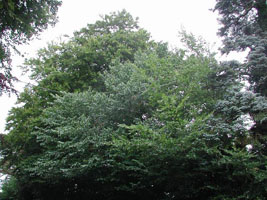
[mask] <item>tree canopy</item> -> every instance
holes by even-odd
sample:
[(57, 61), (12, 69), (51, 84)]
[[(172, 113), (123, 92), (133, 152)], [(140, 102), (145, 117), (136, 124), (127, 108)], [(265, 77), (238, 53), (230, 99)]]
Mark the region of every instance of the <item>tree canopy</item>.
[[(95, 90), (105, 91), (105, 86), (103, 80), (100, 74), (109, 68), (114, 59), (122, 62), (134, 60), (134, 54), (139, 51), (144, 51), (157, 46), (157, 44), (149, 40), (150, 36), (146, 31), (137, 27), (132, 27), (131, 22), (134, 19), (126, 11), (122, 11), (116, 14), (112, 12), (113, 21), (118, 21), (125, 24), (126, 29), (104, 33), (100, 35), (97, 34), (98, 28), (96, 27), (102, 20), (96, 22), (96, 26), (88, 31), (96, 33), (95, 35), (90, 33), (86, 34), (77, 34), (67, 42), (56, 44), (58, 43), (51, 44), (46, 48), (40, 50), (37, 58), (33, 58), (26, 61), (25, 67), (32, 72), (31, 78), (39, 83), (37, 86), (30, 86), (18, 97), (18, 103), (23, 103), (24, 106), (12, 109), (7, 120), (7, 130), (10, 130), (8, 138), (13, 141), (15, 152), (20, 148), (24, 149), (22, 154), (27, 157), (28, 151), (35, 152), (38, 145), (34, 143), (34, 137), (31, 133), (40, 122), (39, 119), (44, 109), (50, 106), (50, 103), (54, 101), (56, 95), (62, 95), (62, 92), (82, 92), (92, 88)], [(14, 153), (14, 160), (18, 160), (18, 154)], [(108, 29), (110, 25), (106, 23), (105, 27)], [(85, 32), (86, 28), (81, 30)], [(87, 25), (89, 27), (94, 25)]]
[(266, 97), (267, 93), (267, 70), (266, 66), (267, 60), (267, 4), (265, 0), (243, 0), (237, 1), (233, 0), (227, 1), (222, 0), (218, 0), (215, 8), (219, 13), (221, 17), (219, 20), (221, 22), (222, 26), (219, 31), (219, 35), (224, 38), (223, 43), (224, 45), (222, 49), (223, 53), (228, 53), (232, 51), (242, 51), (247, 50), (249, 51), (243, 73), (248, 76), (248, 79), (254, 91), (261, 94)]
[(169, 49), (167, 43), (153, 41), (148, 32), (138, 26), (138, 22), (126, 10), (103, 16), (100, 20), (78, 31), (66, 42), (49, 44), (46, 48), (40, 50), (37, 57), (26, 60), (25, 65), (32, 73), (31, 78), (37, 82), (37, 86), (29, 86), (20, 95), (18, 103), (23, 104), (11, 110), (7, 122), (8, 135), (1, 135), (1, 171), (9, 176), (0, 195), (0, 199), (89, 199), (102, 200), (139, 199), (156, 200), (175, 199), (187, 200), (200, 199), (211, 200), (264, 199), (267, 194), (266, 186), (266, 154), (264, 130), (259, 134), (250, 123), (263, 124), (266, 117), (265, 113), (267, 109), (266, 98), (260, 94), (249, 91), (243, 91), (243, 66), (236, 61), (218, 62), (203, 40), (185, 31), (181, 31), (181, 38), (186, 48)]
[(54, 25), (57, 20), (56, 15), (58, 8), (61, 4), (61, 1), (57, 0), (49, 0), (45, 1), (35, 0), (2, 0), (0, 3), (0, 13), (1, 17), (0, 24), (0, 61), (1, 59), (0, 68), (0, 95), (3, 92), (13, 92), (16, 90), (12, 86), (12, 82), (14, 78), (11, 74), (12, 64), (11, 54), (12, 50), (18, 52), (16, 48), (17, 46), (25, 43), (33, 37), (33, 35), (36, 35), (48, 27), (48, 25)]
[[(259, 138), (261, 152), (266, 156), (267, 140), (266, 136), (267, 128), (267, 98), (266, 100), (267, 92), (267, 65), (266, 67), (267, 59), (267, 2), (264, 0), (244, 0), (238, 1), (232, 0), (228, 1), (218, 0), (214, 10), (217, 10), (221, 16), (220, 21), (222, 25), (221, 29), (219, 31), (219, 35), (223, 37), (223, 44), (222, 53), (228, 53), (232, 51), (243, 51), (247, 50), (248, 54), (245, 63), (240, 64), (240, 73), (239, 73), (243, 80), (247, 80), (250, 85), (250, 91), (257, 94), (260, 102), (254, 102), (247, 111), (250, 117), (252, 117), (255, 123), (251, 130), (254, 137)], [(258, 107), (255, 111), (254, 109), (254, 105)]]

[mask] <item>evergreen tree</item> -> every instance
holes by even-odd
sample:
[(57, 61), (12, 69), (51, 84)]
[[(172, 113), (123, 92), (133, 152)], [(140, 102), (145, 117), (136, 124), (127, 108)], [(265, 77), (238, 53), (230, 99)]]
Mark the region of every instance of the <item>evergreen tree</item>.
[[(251, 128), (251, 132), (256, 141), (260, 142), (256, 146), (262, 150), (259, 151), (266, 156), (267, 141), (267, 98), (266, 100), (267, 92), (267, 65), (266, 67), (267, 59), (267, 2), (264, 0), (239, 0), (241, 1), (231, 0), (227, 1), (221, 0), (217, 0), (217, 3), (214, 9), (218, 11), (221, 17), (219, 20), (222, 25), (221, 29), (219, 30), (219, 34), (223, 39), (223, 44), (222, 53), (228, 53), (232, 51), (243, 51), (248, 50), (247, 60), (241, 65), (240, 69), (239, 76), (249, 81), (252, 92), (256, 93), (261, 96), (257, 98), (262, 100), (255, 100), (247, 111), (246, 113), (251, 117), (254, 123), (253, 127)], [(239, 108), (240, 104), (235, 106)], [(245, 95), (250, 97), (250, 94)]]
[(267, 4), (266, 0), (230, 0), (226, 1), (222, 0), (218, 0), (214, 10), (218, 11), (221, 17), (219, 20), (222, 25), (219, 31), (219, 35), (223, 38), (223, 44), (222, 53), (228, 53), (232, 51), (243, 51), (247, 50), (249, 51), (246, 62), (243, 68), (243, 75), (247, 75), (252, 88), (254, 92), (259, 93), (263, 96), (267, 97), (267, 69), (266, 65), (267, 61)]

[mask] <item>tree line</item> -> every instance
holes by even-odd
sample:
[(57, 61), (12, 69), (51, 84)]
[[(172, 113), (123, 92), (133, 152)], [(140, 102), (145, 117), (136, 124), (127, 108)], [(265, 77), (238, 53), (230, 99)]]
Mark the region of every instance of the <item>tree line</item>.
[[(267, 119), (266, 80), (267, 38), (266, 21), (267, 5), (264, 0), (234, 1), (217, 0), (214, 10), (219, 13), (222, 26), (218, 33), (223, 39), (222, 53), (248, 50), (247, 60), (243, 64), (236, 61), (219, 62), (204, 40), (182, 30), (180, 36), (185, 48), (170, 49), (167, 43), (154, 41), (146, 30), (139, 27), (138, 20), (125, 10), (104, 15), (101, 19), (76, 32), (68, 41), (51, 43), (39, 51), (35, 58), (25, 59), (24, 68), (31, 71), (31, 79), (36, 81), (37, 85), (30, 85), (19, 95), (17, 103), (22, 105), (12, 108), (7, 119), (6, 128), (9, 134), (1, 135), (1, 172), (8, 175), (0, 194), (0, 199), (97, 199), (117, 200), (122, 199), (148, 199), (159, 200), (172, 199), (183, 200), (204, 199), (217, 200), (256, 199), (261, 200), (267, 197), (266, 182), (266, 140)], [(249, 88), (244, 89), (244, 81), (249, 82)]]

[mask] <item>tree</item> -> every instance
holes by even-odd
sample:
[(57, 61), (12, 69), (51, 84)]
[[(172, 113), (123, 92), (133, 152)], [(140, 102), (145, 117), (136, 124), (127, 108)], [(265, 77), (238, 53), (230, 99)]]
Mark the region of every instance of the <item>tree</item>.
[[(249, 91), (242, 92), (239, 87), (228, 91), (222, 101), (218, 102), (218, 112), (214, 119), (218, 119), (216, 127), (226, 132), (224, 140), (229, 142), (229, 137), (236, 139), (235, 144), (240, 147), (250, 143), (250, 151), (257, 155), (253, 162), (261, 163), (257, 169), (266, 170), (266, 158), (267, 154), (266, 150), (267, 144), (267, 108), (267, 69), (266, 65), (267, 61), (267, 2), (264, 0), (242, 0), (238, 1), (232, 0), (228, 1), (218, 0), (214, 10), (218, 11), (221, 16), (219, 20), (223, 26), (219, 29), (219, 34), (223, 39), (223, 44), (222, 53), (228, 53), (232, 51), (249, 51), (245, 62), (239, 65), (241, 69), (238, 76), (244, 80), (248, 80), (250, 86)], [(261, 178), (257, 181), (261, 184), (266, 184), (266, 177), (266, 173), (259, 173), (265, 178)], [(266, 195), (266, 190), (258, 191)], [(244, 122), (250, 122), (250, 125), (245, 125)]]
[(267, 4), (265, 0), (239, 0), (241, 1), (232, 0), (226, 1), (222, 0), (218, 0), (214, 10), (218, 11), (221, 16), (219, 20), (221, 22), (222, 26), (219, 31), (219, 35), (223, 38), (223, 43), (224, 45), (222, 49), (222, 53), (228, 53), (232, 51), (242, 51), (247, 50), (249, 51), (246, 62), (244, 65), (244, 75), (247, 75), (252, 88), (257, 93), (259, 93), (264, 96), (267, 96), (267, 74), (266, 70), (267, 56)]
[[(50, 107), (52, 102), (55, 100), (55, 95), (63, 96), (63, 92), (68, 92), (73, 93), (86, 91), (92, 88), (96, 91), (101, 91), (106, 89), (101, 74), (109, 70), (109, 66), (116, 60), (122, 63), (135, 60), (135, 54), (139, 51), (146, 51), (157, 46), (155, 42), (149, 40), (151, 36), (146, 31), (138, 27), (137, 19), (134, 20), (132, 16), (124, 10), (117, 13), (112, 13), (103, 17), (94, 24), (89, 24), (88, 28), (84, 28), (67, 42), (49, 44), (47, 48), (41, 49), (38, 53), (38, 57), (26, 60), (25, 65), (26, 70), (31, 70), (32, 74), (31, 79), (37, 82), (37, 86), (29, 86), (22, 92), (18, 98), (18, 104), (22, 103), (24, 106), (13, 108), (10, 112), (7, 121), (6, 129), (9, 130), (9, 134), (5, 137), (5, 154), (9, 155), (7, 159), (10, 165), (16, 165), (20, 160), (32, 154), (39, 153), (39, 146), (34, 135), (32, 135), (36, 128), (42, 126), (40, 120), (44, 109)], [(117, 29), (116, 25), (122, 27), (122, 29)]]
[[(91, 86), (95, 88), (102, 89), (102, 84), (98, 73), (107, 70), (113, 59), (118, 59), (122, 62), (129, 61), (134, 61), (135, 52), (147, 50), (155, 44), (153, 41), (149, 41), (150, 35), (148, 32), (138, 26), (138, 21), (132, 17), (129, 13), (124, 10), (123, 11), (104, 16), (93, 24), (88, 24), (87, 28), (84, 28), (79, 31), (75, 32), (74, 37), (67, 42), (58, 44), (54, 43), (39, 51), (38, 58), (33, 58), (26, 61), (26, 69), (31, 70), (32, 72), (31, 78), (43, 83), (45, 88), (50, 83), (56, 84), (61, 86), (60, 91), (76, 92), (83, 91), (87, 89)], [(50, 90), (57, 90), (53, 85)]]
[(61, 1), (57, 0), (40, 1), (36, 0), (31, 0), (27, 1), (23, 0), (4, 0), (0, 2), (0, 13), (1, 17), (0, 26), (0, 61), (1, 59), (0, 67), (1, 71), (0, 76), (0, 96), (4, 92), (16, 92), (12, 87), (12, 83), (11, 81), (15, 79), (11, 74), (12, 63), (11, 62), (11, 54), (12, 50), (13, 50), (19, 53), (16, 48), (16, 46), (25, 43), (30, 40), (33, 36), (46, 29), (50, 25), (54, 25), (57, 20), (56, 15), (58, 8), (61, 4)]
[[(169, 50), (167, 44), (145, 41), (145, 48), (138, 48), (121, 46), (115, 39), (123, 32), (128, 35), (139, 32), (121, 29), (111, 23), (114, 28), (111, 32), (105, 21), (97, 23), (100, 31), (95, 34), (96, 28), (88, 35), (89, 29), (75, 36), (68, 44), (52, 45), (40, 52), (40, 59), (28, 60), (38, 85), (28, 89), (21, 95), (24, 105), (20, 108), (14, 109), (9, 120), (10, 133), (1, 140), (1, 168), (7, 172), (11, 172), (12, 179), (6, 183), (2, 194), (3, 198), (26, 199), (94, 199), (98, 200), (143, 199), (151, 200), (180, 199), (184, 200), (201, 199), (209, 200), (224, 199), (263, 199), (266, 195), (266, 158), (263, 154), (263, 149), (257, 148), (247, 149), (247, 145), (255, 144), (249, 130), (243, 127), (247, 124), (241, 118), (248, 113), (254, 113), (260, 121), (265, 117), (258, 114), (265, 99), (254, 93), (240, 92), (240, 65), (236, 62), (218, 63), (203, 41), (197, 39), (192, 35), (182, 31), (182, 39), (186, 45), (186, 49)], [(107, 36), (112, 39), (106, 54), (100, 50), (93, 54), (90, 50), (98, 41), (102, 42)], [(124, 50), (135, 49), (133, 54), (121, 54), (120, 49)], [(102, 55), (105, 62), (97, 62), (99, 58), (97, 55)], [(88, 59), (88, 65), (79, 61), (84, 58)], [(101, 30), (103, 23), (108, 31)], [(128, 45), (132, 41), (125, 40)], [(98, 59), (91, 61), (92, 57)], [(90, 48), (85, 48), (87, 43)], [(103, 65), (105, 70), (100, 70)], [(95, 68), (98, 73), (93, 73)]]
[[(212, 56), (206, 56), (201, 45), (191, 36), (184, 36), (191, 49), (185, 54), (184, 50), (170, 51), (166, 49), (164, 44), (158, 44), (157, 48), (142, 52), (137, 52), (133, 61), (122, 62), (117, 58), (101, 76), (105, 90), (95, 90), (90, 88), (83, 92), (59, 94), (42, 113), (35, 124), (36, 128), (29, 131), (38, 147), (35, 151), (26, 151), (28, 156), (21, 156), (8, 168), (15, 169), (13, 176), (17, 179), (17, 197), (23, 199), (50, 199), (51, 197), (59, 199), (141, 199), (211, 199), (243, 196), (246, 190), (254, 187), (254, 182), (247, 177), (252, 175), (257, 164), (249, 162), (253, 157), (239, 150), (233, 152), (232, 146), (227, 149), (229, 153), (225, 155), (223, 150), (219, 149), (221, 143), (210, 143), (208, 134), (216, 136), (212, 131), (207, 131), (203, 128), (213, 111), (216, 100), (222, 98), (227, 88), (232, 86), (220, 82), (226, 75), (215, 70), (218, 64)], [(16, 142), (11, 139), (11, 144), (25, 152), (25, 138)], [(3, 151), (4, 160), (12, 158), (13, 152)], [(240, 183), (252, 183), (243, 185), (244, 189), (238, 190)], [(230, 171), (227, 170), (233, 165), (237, 167)], [(234, 175), (238, 170), (243, 172), (239, 175)], [(23, 142), (24, 148), (18, 147)], [(226, 86), (215, 88), (220, 84)], [(236, 160), (244, 161), (239, 164)]]
[[(20, 157), (20, 161), (16, 162), (13, 166), (20, 172), (14, 174), (23, 182), (29, 180), (28, 186), (20, 188), (23, 195), (31, 191), (31, 195), (38, 195), (39, 198), (45, 198), (48, 194), (46, 191), (51, 190), (49, 194), (57, 194), (59, 198), (74, 198), (76, 190), (82, 195), (87, 195), (96, 192), (88, 185), (99, 185), (98, 181), (92, 178), (90, 182), (87, 181), (93, 172), (93, 165), (98, 165), (94, 159), (101, 159), (101, 155), (105, 149), (112, 136), (112, 131), (117, 129), (119, 124), (123, 123), (130, 125), (137, 119), (141, 119), (143, 114), (151, 112), (146, 105), (148, 101), (148, 95), (142, 92), (150, 85), (146, 77), (139, 76), (139, 70), (134, 64), (130, 63), (120, 64), (118, 62), (110, 70), (103, 75), (103, 80), (105, 80), (106, 92), (98, 92), (90, 90), (82, 93), (69, 93), (57, 98), (52, 107), (47, 110), (43, 115), (48, 121), (44, 123), (44, 126), (41, 125), (45, 120), (40, 123), (36, 133), (30, 133), (36, 136), (36, 141), (38, 142), (40, 150), (25, 157)], [(58, 141), (54, 140), (51, 144), (47, 139), (49, 136), (51, 139), (55, 136), (45, 132), (53, 129), (53, 128), (64, 131)], [(66, 162), (62, 162), (62, 166), (56, 159), (50, 163), (52, 168), (45, 167), (47, 161), (54, 157), (62, 157), (62, 161), (66, 159)], [(33, 170), (37, 167), (40, 175), (34, 174), (32, 178), (25, 176), (28, 170)], [(44, 159), (40, 167), (35, 165), (40, 155)], [(51, 188), (48, 179), (54, 178), (55, 187)], [(65, 157), (68, 146), (70, 147), (70, 154)], [(47, 148), (50, 148), (52, 158), (47, 154)], [(76, 170), (74, 170), (68, 167), (76, 165)], [(65, 168), (65, 177), (62, 176), (62, 172)], [(53, 164), (55, 168), (50, 172), (45, 171), (52, 169)], [(79, 187), (75, 189), (74, 184), (79, 184)], [(82, 165), (80, 158), (85, 161)], [(64, 146), (57, 146), (60, 142)], [(80, 174), (84, 178), (79, 178)], [(53, 125), (49, 122), (56, 123)], [(39, 175), (44, 176), (42, 179)], [(42, 183), (44, 179), (45, 184)], [(33, 196), (28, 198), (35, 198)], [(72, 154), (71, 151), (76, 153)]]
[[(219, 20), (221, 22), (222, 26), (219, 31), (219, 35), (223, 38), (223, 44), (222, 53), (228, 53), (232, 51), (243, 51), (247, 50), (248, 54), (245, 63), (241, 64), (241, 69), (238, 76), (249, 81), (251, 91), (258, 94), (255, 95), (263, 97), (257, 97), (246, 113), (252, 118), (254, 124), (251, 128), (251, 134), (255, 139), (257, 148), (255, 150), (266, 156), (266, 155), (267, 139), (266, 130), (267, 124), (267, 114), (266, 110), (267, 104), (267, 69), (266, 65), (267, 61), (267, 2), (264, 0), (242, 0), (238, 1), (232, 0), (228, 1), (218, 0), (214, 10), (218, 11), (221, 16)], [(244, 96), (251, 96), (248, 94)]]

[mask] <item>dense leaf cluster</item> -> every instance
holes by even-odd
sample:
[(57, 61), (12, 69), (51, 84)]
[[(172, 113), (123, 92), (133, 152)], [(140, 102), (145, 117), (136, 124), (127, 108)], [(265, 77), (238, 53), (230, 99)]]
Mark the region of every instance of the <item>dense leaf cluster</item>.
[(57, 0), (48, 0), (44, 1), (36, 0), (2, 0), (0, 3), (0, 14), (1, 18), (0, 23), (0, 69), (2, 73), (0, 73), (0, 96), (4, 92), (15, 92), (15, 89), (12, 88), (12, 84), (13, 78), (11, 74), (12, 64), (11, 55), (11, 51), (14, 50), (19, 53), (16, 49), (17, 45), (23, 44), (32, 38), (33, 35), (35, 35), (44, 30), (50, 25), (54, 25), (57, 20), (56, 15), (58, 8), (61, 4), (61, 1)]
[[(217, 10), (222, 17), (218, 20), (221, 22), (222, 26), (218, 34), (223, 37), (223, 44), (222, 53), (228, 53), (232, 51), (247, 51), (248, 53), (246, 60), (240, 67), (240, 74), (243, 79), (248, 81), (250, 85), (250, 91), (257, 94), (257, 96), (254, 103), (244, 102), (248, 104), (247, 113), (253, 120), (255, 122), (251, 130), (256, 138), (260, 138), (260, 145), (264, 155), (266, 155), (267, 141), (267, 117), (266, 106), (267, 98), (266, 100), (267, 90), (267, 16), (267, 2), (264, 0), (232, 0), (228, 1), (218, 0), (214, 10)], [(246, 96), (251, 96), (251, 94), (247, 94)], [(233, 101), (237, 101), (234, 98)]]
[[(264, 199), (267, 194), (266, 187), (266, 151), (263, 125), (266, 121), (267, 104), (265, 97), (255, 93), (241, 90), (242, 68), (237, 61), (218, 63), (203, 41), (183, 31), (181, 37), (187, 48), (183, 49), (169, 50), (167, 44), (149, 40), (149, 34), (138, 26), (130, 14), (123, 10), (106, 16), (76, 33), (68, 42), (50, 45), (45, 49), (40, 50), (38, 58), (28, 60), (26, 64), (32, 71), (32, 78), (37, 81), (38, 86), (26, 88), (19, 100), (23, 105), (12, 110), (8, 119), (7, 128), (9, 133), (1, 138), (1, 171), (11, 176), (4, 184), (0, 199), (93, 199), (100, 200), (139, 199), (156, 200), (175, 199), (187, 200), (200, 199), (211, 200)], [(251, 129), (252, 124), (262, 124)]]
[(215, 10), (217, 10), (221, 16), (219, 20), (223, 26), (221, 28), (218, 34), (224, 38), (223, 43), (224, 45), (222, 49), (223, 53), (228, 53), (232, 51), (242, 51), (247, 50), (249, 51), (246, 63), (243, 68), (244, 68), (244, 75), (248, 75), (248, 79), (251, 85), (255, 92), (260, 93), (266, 97), (267, 93), (267, 69), (266, 65), (267, 61), (267, 5), (266, 0), (231, 0), (227, 1), (223, 0), (217, 0)]

